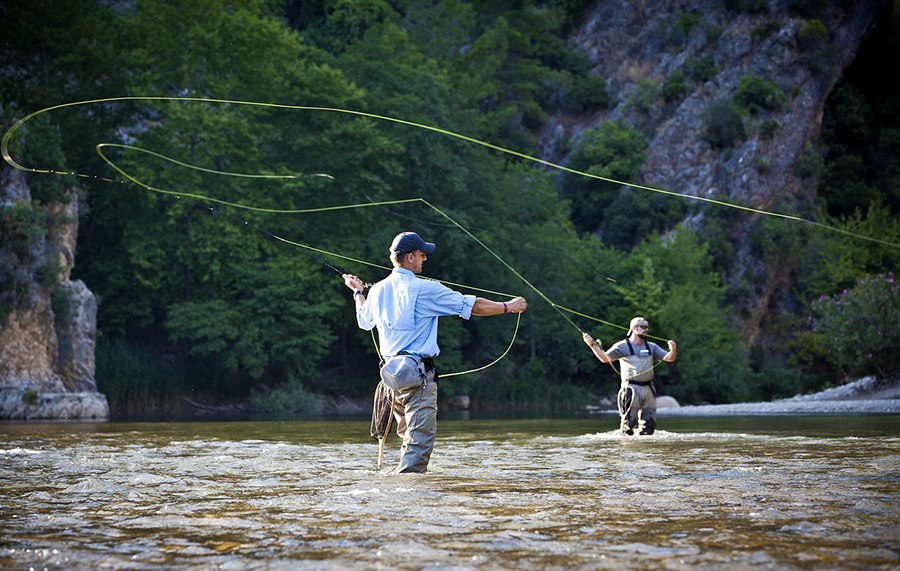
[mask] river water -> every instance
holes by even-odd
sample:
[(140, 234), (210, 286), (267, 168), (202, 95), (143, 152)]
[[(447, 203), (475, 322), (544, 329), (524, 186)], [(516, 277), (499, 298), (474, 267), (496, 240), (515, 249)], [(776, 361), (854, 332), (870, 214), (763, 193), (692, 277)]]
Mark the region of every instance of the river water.
[[(528, 569), (900, 569), (900, 415), (857, 416), (662, 418), (660, 431), (649, 437), (619, 437), (616, 417), (481, 420), (441, 417), (435, 451), (428, 474), (404, 475), (376, 470), (377, 443), (368, 436), (368, 419), (190, 422), (0, 423), (0, 569)], [(392, 437), (386, 450), (386, 467), (397, 461), (400, 440)]]

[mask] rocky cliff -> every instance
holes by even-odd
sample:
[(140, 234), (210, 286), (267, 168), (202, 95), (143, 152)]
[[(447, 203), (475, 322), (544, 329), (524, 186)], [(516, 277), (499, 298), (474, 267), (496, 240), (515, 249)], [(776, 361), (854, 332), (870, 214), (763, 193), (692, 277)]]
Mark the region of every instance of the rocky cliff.
[[(623, 121), (641, 130), (649, 142), (645, 161), (639, 179), (633, 182), (693, 196), (732, 201), (755, 209), (776, 210), (807, 217), (815, 192), (815, 181), (798, 176), (797, 162), (816, 142), (826, 98), (867, 37), (892, 6), (889, 0), (798, 2), (775, 0), (767, 2), (704, 0), (663, 0), (653, 1), (594, 2), (586, 21), (570, 40), (590, 58), (594, 73), (605, 78), (616, 106), (591, 118), (558, 116), (549, 122), (542, 136), (544, 157), (555, 162), (565, 162), (565, 141), (607, 120)], [(724, 281), (749, 284), (750, 293), (744, 298), (743, 327), (745, 341), (755, 344), (773, 294), (789, 285), (790, 260), (766, 263), (750, 253), (746, 229), (759, 215), (737, 213), (729, 223), (734, 225), (736, 262)], [(777, 85), (785, 102), (741, 119), (745, 136), (727, 149), (709, 143), (704, 131), (712, 102), (732, 102), (743, 79), (750, 76)], [(663, 87), (680, 74), (684, 79), (682, 91), (666, 95)], [(704, 229), (703, 211), (684, 220), (690, 227)]]
[(69, 280), (73, 265), (78, 223), (77, 201), (72, 191), (68, 202), (57, 202), (44, 206), (33, 204), (25, 175), (0, 162), (0, 283), (3, 287), (0, 293), (0, 385), (0, 418), (25, 419), (69, 419), (104, 418), (110, 414), (106, 397), (98, 392), (94, 375), (94, 350), (97, 304), (96, 298), (83, 282)]

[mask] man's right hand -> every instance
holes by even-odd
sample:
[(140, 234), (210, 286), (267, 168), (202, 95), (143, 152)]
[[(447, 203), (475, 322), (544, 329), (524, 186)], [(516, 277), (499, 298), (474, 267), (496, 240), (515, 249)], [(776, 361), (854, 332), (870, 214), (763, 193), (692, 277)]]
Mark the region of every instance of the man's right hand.
[(365, 289), (364, 284), (361, 279), (351, 274), (342, 274), (345, 284), (348, 288), (354, 291), (360, 291)]

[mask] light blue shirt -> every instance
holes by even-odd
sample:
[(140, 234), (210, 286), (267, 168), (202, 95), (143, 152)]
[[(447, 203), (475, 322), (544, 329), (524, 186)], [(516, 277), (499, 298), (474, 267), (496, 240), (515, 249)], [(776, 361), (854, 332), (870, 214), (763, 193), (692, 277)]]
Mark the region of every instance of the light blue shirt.
[(437, 342), (438, 317), (456, 315), (469, 320), (476, 299), (475, 295), (464, 295), (451, 289), (436, 281), (416, 277), (410, 270), (395, 267), (388, 277), (372, 286), (364, 304), (357, 311), (357, 321), (360, 328), (368, 331), (374, 327), (378, 328), (380, 351), (383, 357), (391, 357), (402, 351), (426, 357), (436, 357), (440, 352)]

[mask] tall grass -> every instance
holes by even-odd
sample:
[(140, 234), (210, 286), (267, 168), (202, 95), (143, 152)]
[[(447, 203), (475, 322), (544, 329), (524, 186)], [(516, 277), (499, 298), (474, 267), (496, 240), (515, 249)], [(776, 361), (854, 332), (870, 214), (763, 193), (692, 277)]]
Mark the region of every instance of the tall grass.
[(107, 340), (102, 337), (98, 339), (95, 353), (97, 389), (107, 397), (112, 415), (116, 416), (181, 414), (189, 407), (183, 398), (189, 393), (186, 371), (175, 364), (161, 359), (142, 348), (121, 339)]

